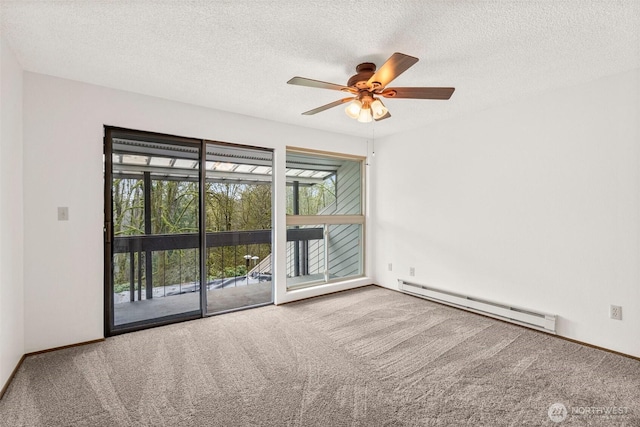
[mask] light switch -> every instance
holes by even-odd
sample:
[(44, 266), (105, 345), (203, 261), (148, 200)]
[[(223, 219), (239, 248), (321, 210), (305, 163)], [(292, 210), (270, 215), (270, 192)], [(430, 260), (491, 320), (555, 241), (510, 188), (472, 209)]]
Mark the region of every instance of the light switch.
[(68, 207), (58, 207), (58, 221), (67, 221), (69, 220), (69, 216)]

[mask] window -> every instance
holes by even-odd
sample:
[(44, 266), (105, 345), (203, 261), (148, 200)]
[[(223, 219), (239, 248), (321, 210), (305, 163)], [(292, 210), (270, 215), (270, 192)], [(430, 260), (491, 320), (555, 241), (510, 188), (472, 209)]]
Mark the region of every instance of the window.
[(292, 289), (317, 285), (364, 275), (364, 225), (365, 219), (363, 209), (363, 158), (313, 153), (291, 149), (287, 153), (287, 288)]

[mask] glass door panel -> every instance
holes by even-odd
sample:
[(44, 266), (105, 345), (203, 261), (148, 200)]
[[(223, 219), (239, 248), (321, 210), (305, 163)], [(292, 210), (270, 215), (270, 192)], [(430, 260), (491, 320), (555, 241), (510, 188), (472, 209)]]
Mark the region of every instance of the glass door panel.
[(210, 143), (206, 144), (205, 210), (206, 226), (206, 275), (207, 313), (211, 314), (272, 303), (273, 299), (271, 247), (272, 227), (272, 151)]
[(111, 274), (108, 299), (112, 309), (109, 324), (110, 333), (138, 328), (145, 325), (168, 322), (201, 315), (200, 280), (199, 174), (200, 168), (200, 145), (197, 140), (193, 143), (129, 131), (108, 131), (111, 170), (109, 175), (111, 188)]

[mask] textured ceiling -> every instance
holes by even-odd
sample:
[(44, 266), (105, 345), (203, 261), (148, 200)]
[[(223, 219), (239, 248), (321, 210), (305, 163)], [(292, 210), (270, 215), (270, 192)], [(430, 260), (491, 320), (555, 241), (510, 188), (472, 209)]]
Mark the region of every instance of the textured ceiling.
[[(587, 82), (603, 76), (640, 67), (640, 0), (503, 0), (477, 1), (382, 0), (374, 1), (346, 0), (304, 1), (296, 0), (168, 1), (1, 1), (1, 32), (26, 70), (302, 126), (366, 137), (388, 135), (548, 89)], [(302, 112), (344, 97), (341, 92), (285, 84), (294, 75), (345, 85), (358, 63), (369, 61), (380, 65), (395, 51), (418, 57), (420, 61), (389, 86), (456, 86), (452, 100), (385, 100), (393, 117), (373, 124), (361, 124), (345, 116), (342, 106), (311, 116), (301, 116)]]

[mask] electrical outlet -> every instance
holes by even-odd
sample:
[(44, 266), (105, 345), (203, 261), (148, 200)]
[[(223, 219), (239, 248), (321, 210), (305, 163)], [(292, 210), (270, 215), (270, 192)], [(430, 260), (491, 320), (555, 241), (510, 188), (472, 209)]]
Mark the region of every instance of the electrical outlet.
[(622, 308), (621, 306), (611, 305), (610, 308), (610, 318), (613, 319), (618, 320), (622, 320)]
[(388, 271), (392, 271), (393, 269), (392, 263), (389, 263), (388, 266)]
[(409, 271), (409, 275), (411, 276), (415, 276), (415, 269), (414, 267), (410, 267)]

